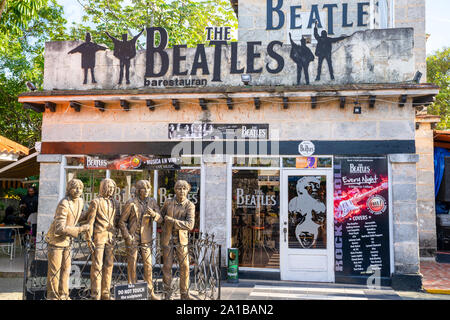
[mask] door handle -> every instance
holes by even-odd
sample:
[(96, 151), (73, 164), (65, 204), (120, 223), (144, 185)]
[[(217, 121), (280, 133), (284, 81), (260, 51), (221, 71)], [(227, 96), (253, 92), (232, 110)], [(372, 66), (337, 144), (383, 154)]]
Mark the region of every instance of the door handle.
[(287, 227), (283, 228), (284, 238), (284, 242), (286, 242), (287, 241), (286, 236), (287, 232), (287, 228), (285, 228)]

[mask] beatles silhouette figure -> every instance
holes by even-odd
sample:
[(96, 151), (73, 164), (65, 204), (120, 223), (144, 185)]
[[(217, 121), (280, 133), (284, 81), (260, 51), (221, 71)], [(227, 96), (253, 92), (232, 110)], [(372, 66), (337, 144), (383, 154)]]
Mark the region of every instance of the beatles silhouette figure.
[(329, 69), (331, 80), (335, 80), (331, 57), (332, 53), (332, 44), (339, 41), (347, 37), (345, 36), (334, 38), (330, 38), (325, 30), (321, 31), (321, 35), (319, 35), (318, 30), (318, 22), (316, 19), (314, 30), (314, 36), (318, 43), (316, 48), (315, 55), (319, 58), (318, 67), (316, 81), (320, 81), (322, 69), (323, 60), (326, 59)]
[(126, 84), (130, 84), (129, 75), (130, 63), (131, 59), (136, 56), (136, 42), (140, 35), (144, 32), (144, 28), (140, 33), (128, 41), (127, 38), (127, 34), (122, 34), (122, 40), (119, 40), (113, 37), (106, 31), (105, 32), (109, 38), (113, 41), (114, 45), (114, 56), (119, 59), (120, 63), (120, 69), (119, 80), (118, 84), (122, 84), (124, 69), (125, 67)]
[(301, 77), (301, 73), (303, 69), (305, 76), (306, 85), (310, 85), (309, 78), (309, 65), (315, 58), (311, 50), (307, 47), (306, 43), (306, 39), (302, 37), (301, 41), (301, 45), (296, 44), (293, 40), (290, 32), (289, 35), (291, 44), (291, 48), (290, 57), (297, 65), (297, 85), (300, 85)]
[(90, 68), (91, 74), (91, 79), (92, 83), (97, 83), (95, 79), (94, 70), (96, 62), (96, 52), (102, 50), (106, 50), (107, 48), (96, 44), (96, 43), (91, 42), (91, 36), (89, 32), (87, 32), (85, 38), (85, 43), (84, 43), (70, 51), (68, 54), (81, 53), (81, 66), (84, 71), (84, 80), (83, 84), (87, 84), (88, 71)]

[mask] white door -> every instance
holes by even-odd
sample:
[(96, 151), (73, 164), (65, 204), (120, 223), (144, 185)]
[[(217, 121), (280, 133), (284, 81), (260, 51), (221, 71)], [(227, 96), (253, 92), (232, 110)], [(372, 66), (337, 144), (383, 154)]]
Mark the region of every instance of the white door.
[(280, 252), (281, 280), (305, 281), (334, 282), (334, 254), (333, 205), (332, 170), (309, 169), (307, 170), (283, 170), (281, 182), (280, 234)]

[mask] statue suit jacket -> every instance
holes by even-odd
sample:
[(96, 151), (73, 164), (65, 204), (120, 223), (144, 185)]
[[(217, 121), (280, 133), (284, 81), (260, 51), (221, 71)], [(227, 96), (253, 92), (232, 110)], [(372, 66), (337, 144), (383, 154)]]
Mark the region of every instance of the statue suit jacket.
[[(127, 240), (129, 239), (130, 235), (135, 236), (135, 240), (140, 240), (140, 243), (146, 244), (151, 242), (153, 237), (153, 219), (145, 212), (149, 206), (156, 214), (154, 220), (159, 223), (164, 222), (159, 212), (159, 206), (154, 198), (149, 198), (148, 203), (145, 207), (141, 204), (138, 198), (132, 198), (126, 203), (122, 213), (120, 214), (119, 225), (123, 238)], [(140, 238), (136, 238), (137, 234)]]
[(192, 202), (187, 199), (180, 204), (174, 198), (166, 200), (161, 210), (162, 220), (167, 215), (176, 219), (172, 222), (165, 221), (162, 227), (161, 244), (163, 246), (168, 246), (173, 234), (178, 235), (180, 244), (183, 245), (188, 245), (188, 231), (192, 230), (194, 226), (195, 218), (195, 206)]
[(53, 221), (50, 226), (45, 238), (50, 245), (60, 247), (68, 247), (70, 244), (70, 237), (78, 237), (80, 228), (76, 226), (81, 216), (84, 203), (83, 199), (79, 198), (75, 200), (71, 200), (69, 197), (65, 197), (58, 203)]
[(119, 206), (116, 200), (109, 198), (98, 197), (91, 201), (87, 213), (87, 221), (91, 227), (91, 237), (93, 233), (93, 241), (95, 245), (103, 245), (107, 243), (111, 243), (115, 236), (116, 228), (119, 216)]

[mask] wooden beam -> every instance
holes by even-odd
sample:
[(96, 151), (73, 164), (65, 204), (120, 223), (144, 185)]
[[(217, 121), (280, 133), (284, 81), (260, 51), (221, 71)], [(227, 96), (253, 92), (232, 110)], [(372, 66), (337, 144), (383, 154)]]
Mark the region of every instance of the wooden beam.
[(45, 104), (45, 108), (50, 110), (51, 112), (55, 112), (56, 110), (56, 104), (52, 102), (46, 102)]
[(99, 109), (102, 112), (106, 111), (105, 110), (105, 103), (101, 101), (97, 100), (95, 100), (94, 103), (95, 107)]
[(130, 109), (130, 105), (128, 101), (126, 100), (120, 100), (120, 105), (125, 111), (129, 111)]
[(70, 107), (74, 109), (76, 112), (80, 112), (81, 108), (81, 104), (80, 103), (75, 101), (71, 101), (70, 103)]
[(23, 103), (24, 110), (25, 109), (30, 109), (38, 113), (43, 113), (45, 110), (45, 106), (44, 104), (32, 103)]

